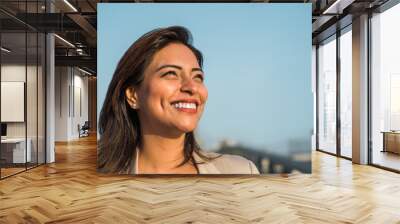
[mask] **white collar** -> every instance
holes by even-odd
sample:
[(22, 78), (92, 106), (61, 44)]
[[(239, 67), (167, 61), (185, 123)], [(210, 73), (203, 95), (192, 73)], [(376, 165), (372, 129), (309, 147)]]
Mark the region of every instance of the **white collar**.
[[(197, 154), (199, 153), (193, 152), (193, 157), (196, 163), (198, 168), (199, 174), (221, 174), (221, 173), (212, 162), (206, 161)], [(138, 170), (139, 164), (138, 165), (139, 154), (139, 150), (137, 147), (136, 152), (135, 165), (134, 174), (139, 174)], [(203, 155), (206, 154), (208, 153), (204, 151), (200, 151)]]
[[(221, 174), (221, 173), (217, 168), (212, 161), (206, 161), (197, 154), (199, 153), (193, 152), (193, 157), (196, 163), (198, 163), (197, 165), (199, 170), (199, 174)], [(208, 152), (202, 151), (199, 152), (202, 153), (202, 154), (208, 156), (207, 153)]]

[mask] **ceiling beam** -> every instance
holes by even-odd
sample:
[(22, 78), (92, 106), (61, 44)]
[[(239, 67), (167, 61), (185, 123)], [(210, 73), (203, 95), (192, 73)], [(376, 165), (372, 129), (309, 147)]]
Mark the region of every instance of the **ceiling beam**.
[(83, 29), (85, 32), (89, 37), (86, 41), (90, 42), (91, 47), (92, 46), (96, 46), (97, 30), (90, 24), (86, 18), (79, 14), (68, 14), (67, 16)]
[(342, 14), (345, 8), (346, 8), (354, 2), (356, 0), (336, 0), (326, 8), (323, 12), (323, 14)]
[(97, 65), (97, 61), (95, 57), (87, 56), (55, 56), (55, 65), (58, 66), (76, 66), (87, 67), (91, 69), (92, 71), (96, 71)]

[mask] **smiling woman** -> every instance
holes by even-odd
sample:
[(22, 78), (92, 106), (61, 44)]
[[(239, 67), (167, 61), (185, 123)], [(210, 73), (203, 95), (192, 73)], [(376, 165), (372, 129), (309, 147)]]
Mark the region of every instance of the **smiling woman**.
[(252, 162), (242, 157), (234, 155), (222, 155), (215, 153), (203, 151), (197, 143), (193, 132), (197, 126), (205, 107), (208, 95), (207, 89), (203, 82), (205, 77), (202, 67), (203, 58), (201, 52), (191, 45), (191, 35), (187, 28), (176, 26), (166, 28), (156, 29), (145, 34), (132, 44), (121, 59), (110, 82), (99, 120), (99, 128), (100, 138), (98, 148), (98, 171), (105, 172), (135, 174), (259, 174), (258, 170)]

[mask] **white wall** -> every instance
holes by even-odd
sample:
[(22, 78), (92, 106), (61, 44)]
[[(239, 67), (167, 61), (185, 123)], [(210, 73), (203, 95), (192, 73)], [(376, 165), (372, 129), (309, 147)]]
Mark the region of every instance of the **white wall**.
[(74, 88), (73, 96), (74, 102), (74, 106), (73, 111), (74, 109), (75, 113), (73, 113), (71, 136), (78, 137), (78, 130), (77, 128), (78, 124), (83, 125), (85, 121), (88, 121), (88, 77), (86, 76), (81, 76), (84, 74), (80, 72), (81, 71), (75, 69), (74, 72), (74, 84), (73, 82)]
[(55, 128), (55, 141), (64, 141), (68, 140), (68, 116), (69, 118), (68, 109), (69, 109), (68, 100), (69, 100), (68, 91), (70, 80), (68, 73), (68, 67), (56, 67), (55, 70)]
[(78, 124), (83, 125), (88, 119), (88, 77), (75, 68), (69, 67), (56, 67), (56, 75), (55, 108), (55, 122), (56, 124), (55, 141), (67, 141), (79, 138), (78, 128)]
[[(12, 64), (3, 64), (1, 67), (1, 81), (11, 81), (26, 82), (25, 77), (26, 75), (26, 68), (29, 75), (30, 74), (36, 74), (36, 67), (27, 65), (27, 69), (24, 65)], [(25, 122), (7, 122), (7, 137), (25, 137)], [(27, 88), (27, 103), (33, 102), (36, 98), (36, 89), (31, 88)], [(27, 119), (29, 123), (34, 120), (36, 124), (36, 114), (31, 113), (27, 113)], [(36, 85), (36, 81), (29, 80), (29, 85)], [(33, 124), (28, 124), (28, 128), (33, 127)], [(33, 107), (34, 105), (36, 111), (36, 104), (33, 105), (27, 105)], [(7, 110), (7, 108), (0, 108), (3, 110)], [(28, 131), (28, 138), (30, 133), (29, 129)], [(33, 109), (31, 107), (30, 111)], [(36, 131), (36, 126), (34, 128)]]
[[(24, 63), (24, 65), (14, 64), (3, 64), (1, 67), (1, 81), (18, 81), (25, 82), (26, 68)], [(7, 122), (7, 136), (10, 137), (25, 137), (25, 123), (23, 122)], [(28, 71), (32, 69), (33, 68), (28, 66)], [(7, 110), (7, 108), (1, 108), (1, 110)]]
[[(43, 89), (44, 85), (42, 66), (31, 65), (25, 66), (25, 64), (20, 64), (14, 63), (12, 64), (2, 64), (1, 69), (1, 81), (22, 82), (26, 83), (26, 108), (24, 104), (21, 112), (26, 114), (26, 121), (20, 122), (7, 122), (7, 137), (12, 138), (24, 138), (25, 134), (29, 140), (31, 149), (32, 161), (35, 162), (38, 157), (40, 163), (44, 163), (44, 153), (45, 141), (44, 136), (45, 132), (44, 127), (45, 123), (44, 118), (44, 94), (45, 90)], [(7, 110), (13, 110), (10, 108), (1, 108), (2, 111)], [(14, 111), (7, 111), (12, 113)], [(6, 95), (1, 97), (7, 97)]]
[(316, 47), (314, 44), (312, 47), (312, 58), (311, 62), (312, 62), (311, 76), (313, 99), (313, 124), (313, 131), (311, 139), (312, 149), (312, 150), (316, 150), (316, 107), (316, 96), (317, 92), (316, 79)]

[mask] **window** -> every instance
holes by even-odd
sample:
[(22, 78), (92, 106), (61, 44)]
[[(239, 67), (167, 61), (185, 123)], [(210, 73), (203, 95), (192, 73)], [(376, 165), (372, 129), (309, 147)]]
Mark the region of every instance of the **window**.
[(400, 19), (400, 4), (399, 4), (379, 14), (375, 14), (371, 19), (372, 48), (371, 51), (372, 64), (371, 79), (371, 117), (372, 123), (371, 127), (372, 141), (372, 163), (381, 166), (397, 170), (400, 170), (400, 65), (399, 61), (400, 43), (399, 23)]
[(340, 42), (340, 123), (340, 154), (345, 157), (352, 158), (352, 35), (351, 26), (349, 26), (341, 31)]
[(334, 35), (323, 43), (319, 45), (318, 52), (318, 122), (318, 149), (332, 153), (336, 153), (336, 40), (336, 36)]

